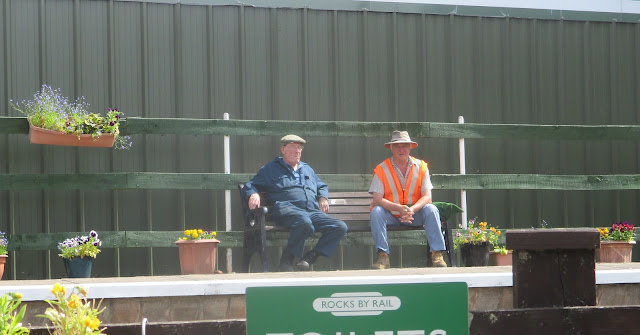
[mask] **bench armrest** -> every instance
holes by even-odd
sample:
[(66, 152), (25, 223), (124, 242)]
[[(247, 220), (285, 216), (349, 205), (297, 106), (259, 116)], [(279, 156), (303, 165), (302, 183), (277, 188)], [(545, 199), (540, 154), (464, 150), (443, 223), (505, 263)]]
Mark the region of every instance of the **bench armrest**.
[(440, 220), (443, 221), (448, 221), (448, 220), (452, 215), (463, 212), (462, 208), (455, 204), (446, 202), (433, 202), (432, 204), (438, 208), (440, 215)]

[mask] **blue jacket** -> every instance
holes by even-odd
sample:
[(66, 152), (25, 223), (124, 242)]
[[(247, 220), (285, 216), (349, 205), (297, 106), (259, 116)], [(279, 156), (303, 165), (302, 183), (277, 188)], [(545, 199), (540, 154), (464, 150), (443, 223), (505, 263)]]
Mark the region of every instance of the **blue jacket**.
[(321, 197), (328, 199), (328, 186), (318, 177), (310, 166), (303, 162), (299, 162), (299, 168), (298, 173), (302, 174), (302, 183), (298, 183), (290, 167), (285, 163), (281, 157), (276, 157), (274, 160), (264, 165), (252, 179), (243, 188), (244, 195), (247, 199), (251, 194), (264, 191), (274, 204), (272, 214), (276, 217), (286, 214), (288, 206), (293, 206), (306, 210), (319, 210), (318, 198)]

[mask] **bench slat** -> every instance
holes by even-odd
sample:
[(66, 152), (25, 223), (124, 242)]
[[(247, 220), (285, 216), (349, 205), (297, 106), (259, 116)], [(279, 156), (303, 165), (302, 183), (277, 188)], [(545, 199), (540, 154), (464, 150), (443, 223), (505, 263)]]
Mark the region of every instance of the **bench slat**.
[(370, 206), (372, 200), (371, 196), (367, 198), (347, 198), (331, 199), (329, 200), (329, 204), (333, 206), (344, 206), (359, 205), (363, 205)]
[(372, 196), (370, 193), (366, 192), (331, 192), (329, 196), (330, 199), (336, 198), (371, 198)]
[(349, 222), (347, 221), (369, 221), (370, 218), (369, 213), (365, 213), (345, 214), (338, 214), (330, 213), (331, 216), (337, 219), (344, 221), (348, 224)]
[(335, 207), (330, 207), (329, 213), (330, 215), (334, 214), (347, 213), (360, 213), (369, 214), (369, 206), (337, 206)]

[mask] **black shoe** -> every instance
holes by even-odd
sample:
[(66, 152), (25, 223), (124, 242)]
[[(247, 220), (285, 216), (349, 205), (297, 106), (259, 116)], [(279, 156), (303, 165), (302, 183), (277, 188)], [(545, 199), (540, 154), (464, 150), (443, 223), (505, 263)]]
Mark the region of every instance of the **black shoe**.
[(300, 271), (309, 271), (310, 269), (310, 265), (314, 263), (317, 259), (319, 255), (316, 251), (312, 250), (308, 252), (307, 252), (300, 261), (296, 264), (295, 268)]
[(292, 266), (294, 258), (293, 254), (284, 253), (283, 251), (283, 253), (280, 260), (280, 264), (279, 268), (280, 272), (293, 272), (294, 270), (293, 266)]

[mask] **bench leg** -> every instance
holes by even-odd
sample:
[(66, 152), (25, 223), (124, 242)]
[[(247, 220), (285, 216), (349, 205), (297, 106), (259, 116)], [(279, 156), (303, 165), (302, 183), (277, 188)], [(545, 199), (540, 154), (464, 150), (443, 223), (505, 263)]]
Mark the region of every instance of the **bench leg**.
[(267, 259), (266, 244), (267, 244), (266, 239), (266, 233), (265, 218), (264, 216), (260, 216), (257, 221), (260, 227), (260, 238), (259, 251), (261, 258), (263, 272), (269, 272)]
[(266, 249), (266, 236), (265, 219), (264, 215), (255, 215), (248, 220), (254, 219), (255, 225), (253, 226), (246, 225), (244, 234), (243, 267), (243, 272), (249, 272), (249, 266), (251, 257), (256, 250), (260, 255), (261, 263), (263, 272), (269, 272), (268, 267)]
[(248, 274), (249, 270), (249, 267), (252, 254), (256, 251), (256, 229), (245, 229), (244, 236), (243, 256), (243, 260), (242, 271)]
[(449, 224), (445, 221), (441, 223), (444, 232), (445, 244), (446, 249), (449, 259), (450, 263), (452, 267), (456, 267), (456, 259), (454, 250), (453, 245), (452, 230)]

